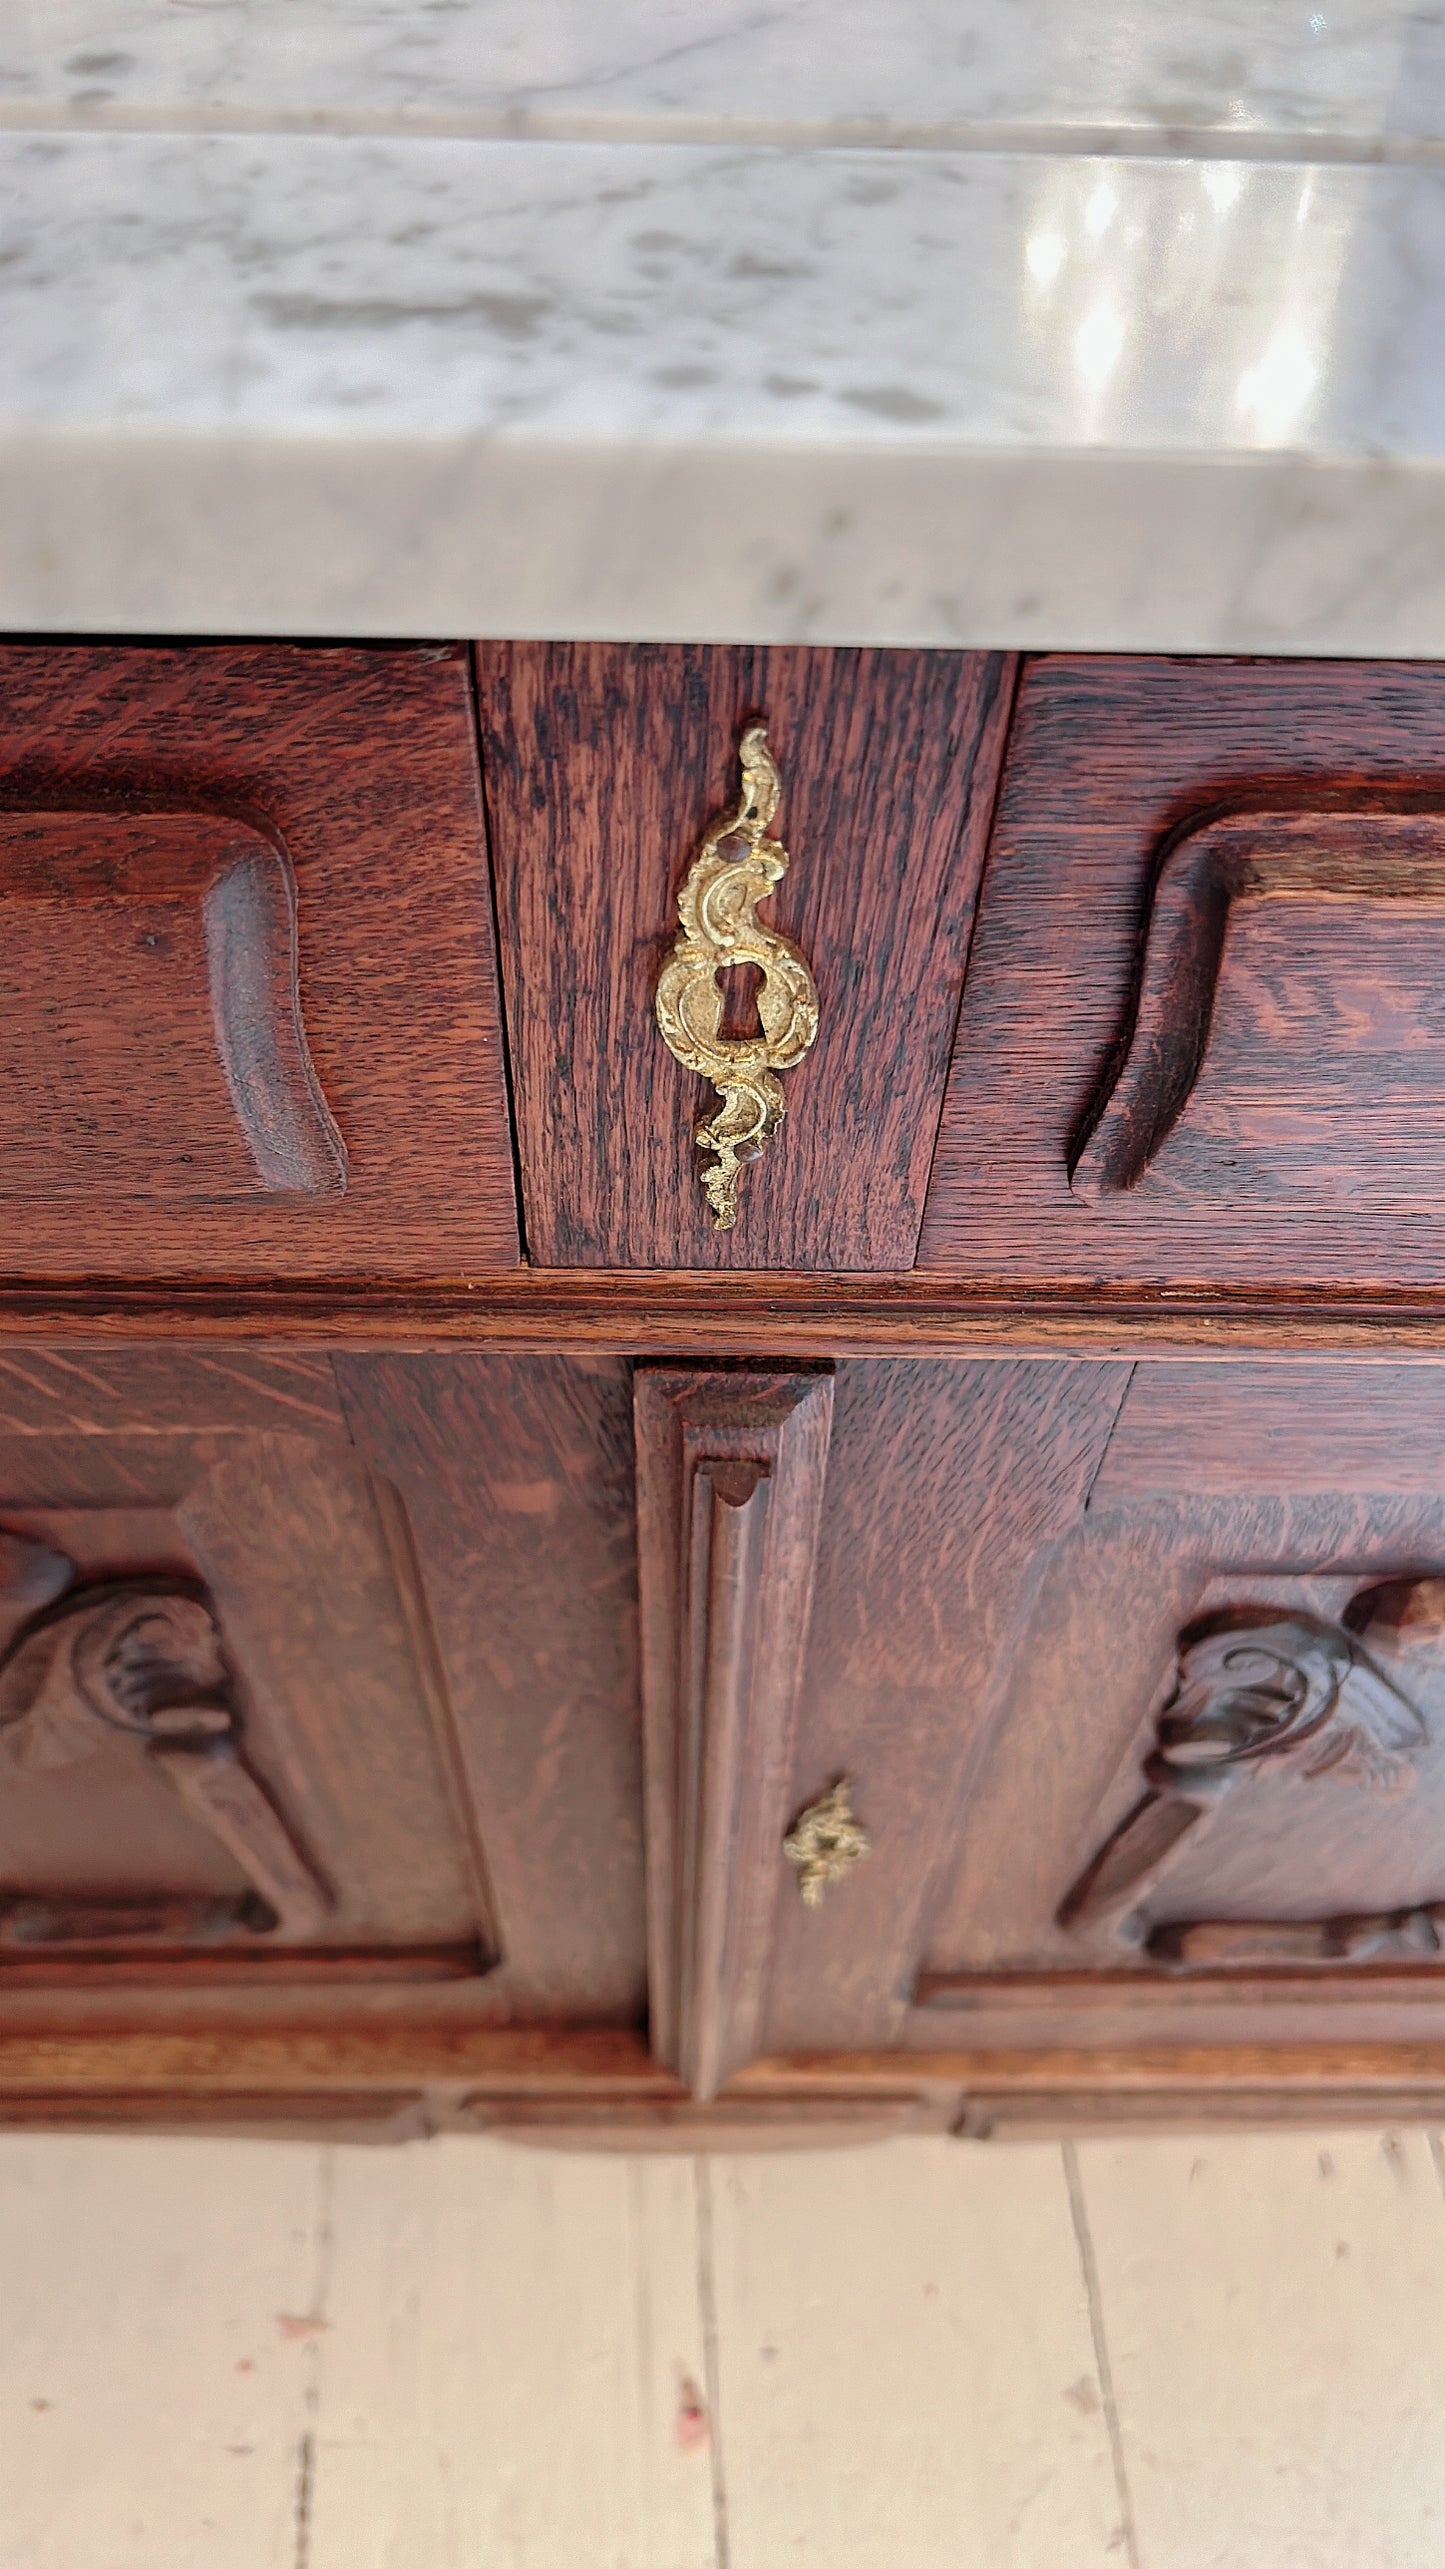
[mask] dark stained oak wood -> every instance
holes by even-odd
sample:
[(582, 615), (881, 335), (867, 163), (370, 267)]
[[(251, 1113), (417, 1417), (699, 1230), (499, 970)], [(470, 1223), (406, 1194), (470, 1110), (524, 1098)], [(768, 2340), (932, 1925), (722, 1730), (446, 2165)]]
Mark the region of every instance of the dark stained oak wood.
[(296, 1347), (267, 1351), (230, 1343), (211, 1350), (167, 1346), (115, 1349), (24, 1346), (0, 1350), (0, 1436), (97, 1437), (123, 1432), (163, 1437), (168, 1433), (265, 1428), (346, 1440), (346, 1430), (329, 1355)]
[(814, 1911), (792, 1896), (778, 1907), (765, 2047), (781, 2054), (844, 2041), (893, 2040), (921, 1959), (930, 1912), (947, 1886), (1009, 1667), (1013, 1636), (1055, 1543), (1076, 1523), (1113, 1429), (1129, 1368), (1056, 1364), (931, 1365), (885, 1362), (839, 1370), (811, 1631), (791, 1782), (794, 1809), (812, 1800), (838, 1773), (847, 1773), (873, 1850)]
[(462, 648), (309, 648), (282, 644), (80, 645), (0, 645), (0, 1065), (17, 1105), (0, 1113), (0, 1274), (384, 1277), (513, 1267), (518, 1251), (500, 1019), (468, 660)]
[[(371, 1480), (335, 1424), (321, 1437), (276, 1426), (264, 1361), (248, 1405), (244, 1355), (214, 1379), (228, 1422), (196, 1433), (92, 1422), (88, 1432), (0, 1434), (0, 1510), (8, 1584), (0, 1598), (0, 1947), (0, 1994), (23, 1987), (197, 1986), (280, 1971), (286, 1980), (442, 1978), (484, 1969), (494, 1938), (485, 1886), (470, 1859), (465, 1813), (440, 1740), (433, 1676), (419, 1661), (418, 1616)], [(124, 1416), (128, 1359), (93, 1359), (85, 1374), (86, 1407)], [(24, 1546), (61, 1565), (60, 1589), (38, 1604)]]
[[(951, 1892), (934, 1923), (926, 1977), (1075, 1966), (1088, 1956), (1114, 1973), (1131, 1958), (1114, 1921), (1137, 1920), (1133, 1970), (1172, 1985), (1180, 1969), (1314, 1965), (1342, 2003), (1349, 1978), (1412, 1955), (1443, 1997), (1445, 1985), (1424, 1916), (1445, 1894), (1439, 1851), (1445, 1826), (1445, 1648), (1436, 1581), (1445, 1564), (1445, 1500), (1428, 1423), (1438, 1391), (1433, 1375), (1240, 1366), (1138, 1369), (1083, 1515), (1043, 1567), (1032, 1612), (1006, 1652), (1001, 1717), (959, 1840)], [(1399, 1435), (1413, 1381), (1419, 1383), (1419, 1434)]]
[(808, 1637), (833, 1404), (830, 1373), (710, 1373), (642, 1368), (636, 1380), (638, 1547), (646, 1762), (650, 2007), (653, 2048), (700, 2102), (709, 2102), (760, 2046), (779, 1911), (787, 1884), (784, 1854), (797, 1706)]
[(1445, 1048), (1439, 1032), (1438, 987), (1445, 956), (1445, 670), (1418, 666), (1058, 658), (1031, 663), (1021, 678), (919, 1254), (922, 1268), (1025, 1287), (1429, 1289), (1442, 1274), (1440, 1192), (1445, 1173)]
[(1130, 2050), (1073, 2046), (819, 2054), (805, 2062), (761, 2061), (713, 2106), (694, 2108), (635, 2035), (581, 2030), (465, 2028), (377, 2021), (322, 2032), (299, 2026), (238, 2029), (221, 2038), (192, 2030), (63, 2034), (42, 2028), (0, 2032), (0, 2118), (47, 2127), (164, 2128), (172, 2099), (178, 2128), (246, 2129), (401, 2138), (420, 2129), (495, 2129), (570, 2146), (620, 2124), (656, 2146), (770, 2145), (810, 2126), (822, 2141), (883, 2136), (889, 2128), (952, 2129), (962, 2135), (1231, 2123), (1260, 2127), (1317, 2120), (1436, 2122), (1445, 2108), (1445, 2043), (1149, 2044)]
[(493, 1888), (503, 1959), (489, 1986), (490, 2003), (523, 2014), (641, 2020), (646, 2008), (646, 1946), (631, 1386), (626, 1367), (611, 1359), (537, 1361), (462, 1355), (434, 1359), (338, 1357), (336, 1371), (357, 1447), (403, 1502), (455, 1719), (460, 1757)]
[[(688, 2148), (1445, 2113), (1445, 1314), (1439, 1297), (1445, 1086), (1435, 946), (1445, 925), (1445, 672), (1047, 659), (1028, 666), (997, 799), (1012, 664), (1001, 657), (487, 646), (476, 659), (531, 1254), (520, 1268), (467, 655), (211, 645), (0, 653), (0, 1593), (0, 2123), (374, 2135), (484, 2130), (540, 2145)], [(733, 796), (738, 725), (768, 717), (792, 865), (771, 908), (818, 973), (825, 1022), (727, 1238), (711, 1232), (689, 1136), (699, 1104), (653, 1027), (652, 988), (702, 823)], [(812, 1910), (782, 1858), (788, 1822), (846, 1773), (871, 1852)], [(63, 1664), (70, 1608), (138, 1721), (97, 1722)], [(111, 1598), (164, 1625), (183, 1599), (207, 1627), (111, 1660)], [(979, 861), (999, 806), (969, 959)]]
[[(485, 644), (477, 660), (485, 780), (498, 901), (529, 1251), (543, 1267), (908, 1269), (914, 1253), (1013, 679), (1007, 655)], [(676, 892), (708, 819), (736, 800), (739, 733), (747, 717), (764, 718), (785, 788), (777, 829), (792, 859), (771, 920), (800, 946), (817, 982), (822, 1016), (815, 1049), (785, 1080), (786, 1122), (747, 1177), (736, 1230), (717, 1232), (696, 1174), (693, 1124), (717, 1099), (670, 1058), (653, 1023), (653, 988), (677, 933)], [(738, 1032), (754, 1023), (739, 992)]]
[(724, 1297), (705, 1276), (535, 1272), (459, 1285), (302, 1286), (0, 1285), (0, 1349), (28, 1365), (38, 1349), (78, 1363), (97, 1348), (155, 1349), (161, 1340), (211, 1351), (216, 1363), (241, 1345), (285, 1360), (305, 1349), (422, 1353), (472, 1351), (576, 1358), (681, 1355), (692, 1361), (764, 1357), (784, 1362), (879, 1356), (1134, 1359), (1141, 1356), (1210, 1359), (1224, 1353), (1435, 1365), (1445, 1356), (1445, 1313), (1437, 1292), (1212, 1291), (1183, 1288), (1089, 1292), (975, 1290), (939, 1278), (731, 1277)]
[(1091, 1203), (1145, 1184), (1192, 1210), (1244, 1199), (1261, 1215), (1333, 1199), (1355, 1214), (1433, 1197), (1438, 1184), (1445, 1064), (1428, 1007), (1433, 942), (1445, 932), (1445, 812), (1347, 810), (1232, 812), (1174, 837), (1155, 874), (1123, 1061), (1108, 1075), (1070, 1162), (1073, 1193)]
[(243, 1205), (254, 1194), (324, 1198), (346, 1193), (347, 1156), (311, 1065), (299, 1003), (295, 874), (285, 850), (235, 819), (173, 813), (30, 810), (0, 817), (0, 1204)]

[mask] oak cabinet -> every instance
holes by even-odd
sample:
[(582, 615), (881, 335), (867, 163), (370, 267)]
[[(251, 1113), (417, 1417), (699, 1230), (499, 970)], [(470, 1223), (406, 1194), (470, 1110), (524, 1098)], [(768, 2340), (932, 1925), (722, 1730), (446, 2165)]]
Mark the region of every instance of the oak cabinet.
[(442, 2127), (569, 2143), (679, 2146), (1445, 2110), (1445, 1042), (1439, 1009), (1445, 674), (1433, 669), (722, 648), (6, 644), (0, 674), (0, 2121), (401, 2136)]

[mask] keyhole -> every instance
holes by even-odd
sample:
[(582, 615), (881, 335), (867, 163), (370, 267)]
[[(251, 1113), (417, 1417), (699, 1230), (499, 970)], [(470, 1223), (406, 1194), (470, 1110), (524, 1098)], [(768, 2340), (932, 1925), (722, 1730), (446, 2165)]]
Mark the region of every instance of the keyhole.
[(741, 963), (718, 969), (717, 978), (724, 999), (724, 1012), (721, 1032), (725, 1039), (758, 1039), (762, 1033), (757, 1001), (764, 976), (760, 967), (751, 963)]

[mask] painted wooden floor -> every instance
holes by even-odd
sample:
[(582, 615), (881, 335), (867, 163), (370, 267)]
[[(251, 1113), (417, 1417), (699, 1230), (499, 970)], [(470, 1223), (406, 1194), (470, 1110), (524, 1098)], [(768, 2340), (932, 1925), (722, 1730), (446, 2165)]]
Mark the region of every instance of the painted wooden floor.
[(0, 2569), (1440, 2569), (1445, 2560), (1445, 2157), (1426, 2136), (1354, 2135), (996, 2148), (914, 2141), (860, 2154), (694, 2162), (567, 2157), (459, 2140), (392, 2152), (183, 2141), (0, 2139)]

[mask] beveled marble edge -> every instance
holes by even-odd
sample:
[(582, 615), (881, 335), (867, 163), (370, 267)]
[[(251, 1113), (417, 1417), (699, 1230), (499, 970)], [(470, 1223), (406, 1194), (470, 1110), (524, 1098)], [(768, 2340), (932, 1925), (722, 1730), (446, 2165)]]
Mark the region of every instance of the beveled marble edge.
[(1435, 468), (1260, 460), (1004, 455), (642, 455), (634, 448), (483, 447), (443, 440), (421, 455), (408, 445), (104, 435), (0, 440), (0, 622), (8, 631), (441, 639), (452, 636), (1445, 657), (1445, 482)]
[(102, 118), (296, 120), (353, 129), (360, 120), (433, 120), (454, 129), (542, 132), (727, 141), (745, 132), (818, 139), (832, 128), (875, 141), (894, 128), (915, 139), (1092, 131), (1416, 141), (1445, 138), (1445, 0), (1007, 0), (605, 0), (457, 0), (429, 9), (383, 0), (212, 0), (201, 6), (156, 6), (156, 0), (40, 0), (0, 18), (0, 111), (37, 113), (60, 125)]
[(0, 136), (0, 621), (12, 630), (539, 635), (1445, 655), (1445, 421), (1437, 387), (1445, 291), (1445, 176), (1434, 171), (1151, 161), (254, 136)]

